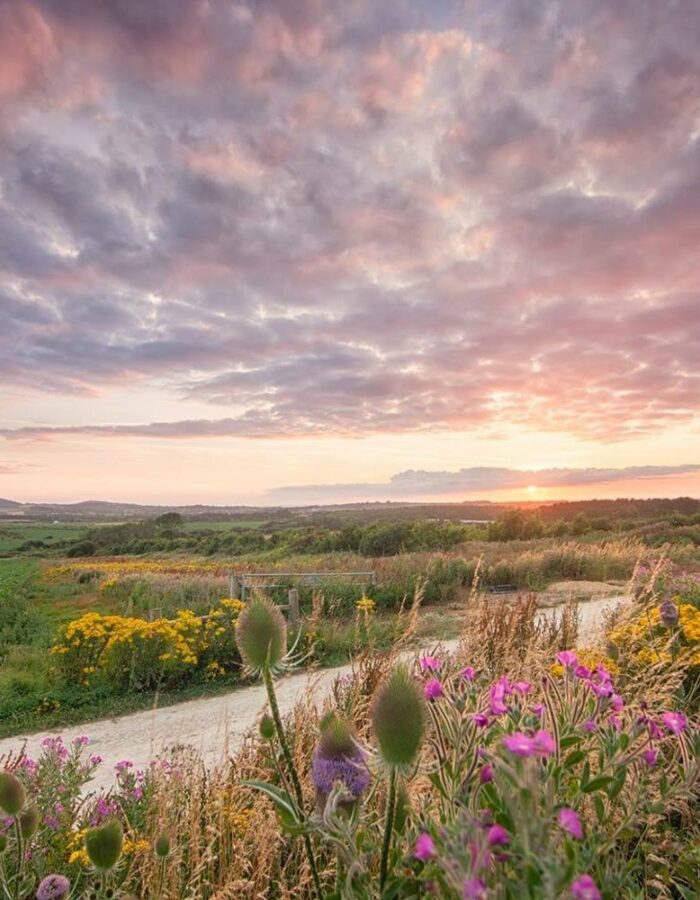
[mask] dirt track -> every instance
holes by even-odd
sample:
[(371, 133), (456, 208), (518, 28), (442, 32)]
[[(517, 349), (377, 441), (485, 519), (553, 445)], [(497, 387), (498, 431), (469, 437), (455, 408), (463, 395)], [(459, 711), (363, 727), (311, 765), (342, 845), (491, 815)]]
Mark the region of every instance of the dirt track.
[[(246, 732), (256, 721), (266, 702), (265, 691), (261, 685), (253, 685), (216, 697), (189, 701), (171, 706), (63, 729), (59, 732), (67, 743), (83, 733), (91, 738), (90, 751), (104, 758), (91, 787), (107, 787), (113, 782), (114, 764), (123, 759), (132, 760), (135, 768), (144, 768), (155, 755), (173, 745), (186, 744), (200, 751), (206, 764), (211, 765), (224, 759), (227, 753), (236, 749)], [(283, 713), (291, 710), (298, 699), (308, 692), (321, 700), (336, 677), (352, 672), (350, 665), (313, 673), (300, 673), (283, 679), (278, 686), (279, 703)], [(595, 629), (603, 612), (625, 598), (618, 596), (588, 601), (579, 605), (581, 637), (589, 636)], [(21, 735), (0, 741), (0, 756), (19, 750), (24, 739)], [(27, 737), (27, 752), (37, 756), (44, 733)], [(453, 650), (458, 641), (442, 642), (443, 652)], [(556, 608), (542, 609), (542, 616), (554, 615)]]

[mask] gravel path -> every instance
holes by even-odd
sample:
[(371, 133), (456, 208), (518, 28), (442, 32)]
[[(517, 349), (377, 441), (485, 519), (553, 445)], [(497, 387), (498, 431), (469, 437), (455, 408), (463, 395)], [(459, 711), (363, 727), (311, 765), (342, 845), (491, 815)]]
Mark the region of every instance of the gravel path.
[[(114, 764), (125, 758), (132, 760), (136, 769), (145, 768), (154, 756), (173, 745), (188, 744), (200, 752), (206, 765), (212, 765), (222, 760), (239, 746), (245, 733), (255, 722), (267, 703), (263, 685), (255, 684), (220, 696), (184, 702), (179, 704), (67, 728), (49, 734), (61, 734), (66, 743), (83, 734), (90, 736), (90, 752), (101, 756), (104, 760), (91, 784), (92, 788), (109, 787), (113, 780)], [(283, 714), (291, 710), (299, 699), (307, 693), (322, 700), (337, 676), (351, 673), (351, 666), (346, 666), (309, 673), (299, 673), (282, 679), (277, 686), (280, 709)], [(580, 603), (581, 637), (588, 637), (595, 629), (603, 612), (626, 598), (620, 596)], [(22, 735), (0, 740), (0, 756), (19, 750), (25, 739)], [(26, 737), (28, 755), (38, 755), (45, 732)], [(441, 641), (442, 652), (455, 650), (458, 641)], [(542, 609), (542, 617), (556, 615), (556, 608)]]

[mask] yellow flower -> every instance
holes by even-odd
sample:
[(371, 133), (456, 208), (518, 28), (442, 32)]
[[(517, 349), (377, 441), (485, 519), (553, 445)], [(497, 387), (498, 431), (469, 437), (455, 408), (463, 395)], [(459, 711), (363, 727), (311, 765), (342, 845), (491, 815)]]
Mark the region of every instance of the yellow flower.
[(374, 612), (376, 605), (374, 599), (364, 596), (357, 601), (356, 605), (356, 609), (361, 612), (368, 613)]

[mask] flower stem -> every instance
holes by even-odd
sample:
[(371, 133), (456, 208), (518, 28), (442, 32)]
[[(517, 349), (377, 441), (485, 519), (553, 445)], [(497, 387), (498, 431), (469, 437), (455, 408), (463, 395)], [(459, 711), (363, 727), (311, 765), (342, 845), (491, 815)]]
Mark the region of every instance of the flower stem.
[[(265, 666), (263, 670), (263, 677), (268, 697), (273, 721), (277, 735), (288, 770), (294, 791), (300, 816), (304, 816), (303, 801), (303, 794), (301, 785), (287, 740), (280, 714), (271, 673), (269, 667)], [(323, 896), (318, 872), (311, 842), (308, 834), (303, 834), (303, 840), (317, 896), (321, 900)]]
[(387, 877), (388, 863), (388, 859), (394, 820), (394, 813), (396, 794), (396, 769), (392, 766), (390, 773), (389, 784), (389, 790), (387, 799), (385, 823), (385, 829), (380, 868), (380, 895), (383, 890)]

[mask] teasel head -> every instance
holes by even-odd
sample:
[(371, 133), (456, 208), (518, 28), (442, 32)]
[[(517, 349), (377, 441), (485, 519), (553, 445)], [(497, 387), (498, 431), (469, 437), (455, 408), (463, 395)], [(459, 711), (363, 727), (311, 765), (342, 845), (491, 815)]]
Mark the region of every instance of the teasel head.
[(354, 731), (349, 723), (332, 712), (321, 721), (321, 734), (312, 759), (311, 775), (317, 794), (317, 810), (323, 811), (332, 792), (339, 786), (343, 790), (336, 792), (335, 803), (337, 808), (347, 813), (354, 809), (359, 799), (369, 785), (371, 778), (366, 759), (366, 754), (358, 742)]
[(6, 770), (0, 773), (0, 808), (6, 814), (13, 817), (18, 815), (22, 809), (26, 801), (26, 794), (24, 786), (21, 782), (12, 772)]
[(236, 621), (236, 643), (244, 665), (250, 673), (257, 675), (267, 671), (277, 675), (301, 663), (304, 657), (295, 655), (296, 647), (301, 635), (301, 629), (292, 648), (288, 652), (287, 643), (287, 627), (283, 614), (277, 605), (263, 595), (256, 595), (247, 602)]
[(37, 900), (65, 900), (69, 897), (71, 890), (71, 884), (68, 878), (60, 874), (50, 874), (43, 879), (39, 885), (36, 895)]
[(164, 860), (170, 856), (172, 848), (170, 836), (165, 832), (161, 832), (155, 839), (154, 844), (154, 852), (157, 859)]
[(85, 836), (85, 849), (92, 864), (98, 871), (105, 872), (113, 869), (121, 857), (123, 848), (123, 828), (118, 819), (110, 819), (101, 825), (90, 829)]
[(371, 716), (372, 725), (379, 747), (379, 756), (385, 765), (398, 769), (406, 769), (412, 767), (417, 761), (425, 730), (426, 714), (424, 697), (419, 686), (411, 676), (406, 666), (399, 662), (379, 687), (374, 697)]
[(262, 739), (266, 741), (271, 741), (275, 736), (275, 727), (273, 719), (269, 714), (265, 713), (261, 719), (259, 725), (259, 733)]
[(21, 834), (24, 839), (28, 841), (32, 838), (38, 829), (40, 821), (40, 814), (37, 805), (33, 803), (20, 812), (18, 819)]

